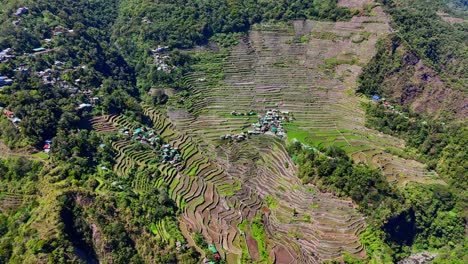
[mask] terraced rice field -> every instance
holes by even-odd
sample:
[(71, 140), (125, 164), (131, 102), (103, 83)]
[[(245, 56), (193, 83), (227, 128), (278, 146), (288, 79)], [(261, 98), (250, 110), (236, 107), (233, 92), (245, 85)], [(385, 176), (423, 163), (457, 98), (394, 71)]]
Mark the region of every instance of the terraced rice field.
[[(358, 162), (363, 162), (382, 169), (390, 181), (402, 186), (411, 181), (428, 182), (439, 182), (421, 163), (400, 158), (385, 152), (387, 148), (402, 149), (404, 142), (364, 127), (364, 111), (359, 105), (367, 99), (355, 96), (352, 92), (362, 65), (372, 57), (377, 39), (389, 31), (387, 19), (379, 6), (372, 10), (372, 16), (356, 16), (349, 22), (335, 22), (299, 21), (289, 24), (259, 24), (226, 54), (203, 50), (200, 62), (184, 79), (192, 94), (189, 110), (179, 105), (170, 105), (166, 114), (144, 105), (144, 114), (153, 121), (155, 131), (166, 142), (179, 149), (182, 157), (182, 169), (176, 170), (168, 164), (160, 164), (161, 178), (136, 178), (132, 186), (136, 191), (159, 187), (166, 182), (171, 197), (183, 211), (180, 217), (180, 227), (188, 242), (197, 248), (191, 237), (197, 232), (201, 233), (208, 243), (212, 243), (229, 263), (239, 263), (243, 254), (249, 254), (254, 261), (266, 261), (280, 263), (318, 263), (341, 256), (345, 250), (355, 256), (363, 256), (365, 251), (359, 241), (359, 235), (365, 227), (365, 221), (350, 202), (319, 191), (313, 186), (304, 186), (295, 175), (297, 169), (286, 152), (283, 140), (268, 136), (251, 137), (243, 142), (220, 142), (219, 135), (245, 131), (257, 117), (235, 117), (229, 114), (233, 111), (262, 113), (273, 107), (294, 113), (295, 121), (287, 126), (288, 140), (296, 139), (310, 146), (338, 145), (342, 147)], [(119, 141), (112, 144), (119, 154), (114, 168), (121, 177), (133, 169), (142, 169), (153, 153), (136, 150), (128, 142)], [(93, 120), (94, 128), (103, 133), (111, 132), (122, 126), (132, 129), (138, 126), (127, 121), (121, 116), (103, 116)], [(155, 223), (153, 228), (157, 238), (169, 240), (163, 223)], [(253, 221), (260, 218), (266, 239), (256, 238)], [(342, 0), (340, 4), (358, 8), (372, 1), (366, 0)]]
[[(250, 221), (265, 210), (264, 199), (268, 196), (276, 197), (279, 201), (279, 206), (264, 215), (265, 229), (270, 235), (266, 243), (272, 259), (281, 252), (287, 251), (291, 262), (308, 263), (317, 263), (323, 260), (341, 256), (343, 250), (357, 255), (361, 254), (363, 249), (359, 243), (357, 234), (365, 227), (363, 218), (358, 214), (349, 201), (343, 201), (328, 194), (321, 194), (312, 187), (303, 187), (295, 175), (294, 165), (287, 169), (283, 166), (285, 161), (292, 163), (285, 150), (282, 142), (272, 137), (251, 138), (256, 143), (246, 142), (223, 145), (217, 149), (219, 159), (212, 161), (206, 157), (202, 164), (195, 167), (188, 160), (186, 167), (196, 168), (195, 177), (191, 177), (184, 174), (177, 175), (178, 179), (171, 187), (174, 199), (185, 199), (185, 212), (180, 218), (189, 231), (199, 231), (230, 259), (239, 259), (242, 253), (242, 247), (248, 247), (250, 253), (258, 249), (240, 242), (252, 239), (248, 233), (241, 232), (237, 226), (243, 221)], [(174, 145), (181, 141), (193, 141), (182, 133), (165, 131), (171, 128), (163, 115), (147, 108), (146, 114), (152, 118), (159, 133), (170, 135), (166, 140)], [(181, 153), (192, 152), (191, 148), (181, 146)], [(299, 237), (291, 237), (291, 231), (306, 235)], [(203, 156), (199, 147), (192, 143), (198, 155)]]
[[(226, 164), (232, 177), (237, 177), (242, 183), (243, 192), (236, 192), (234, 196), (243, 196), (248, 191), (257, 195), (263, 202), (268, 196), (277, 201), (277, 205), (270, 207), (264, 217), (264, 223), (274, 248), (269, 255), (281, 255), (283, 262), (286, 255), (290, 257), (288, 262), (311, 263), (341, 256), (343, 250), (358, 255), (362, 252), (362, 248), (357, 239), (357, 235), (365, 226), (364, 220), (355, 210), (351, 202), (338, 199), (332, 195), (318, 192), (313, 186), (303, 186), (300, 181), (295, 175), (295, 169), (292, 161), (288, 156), (281, 141), (271, 137), (264, 136), (252, 138), (249, 142), (224, 145), (219, 151), (226, 154)], [(287, 169), (285, 163), (291, 164)], [(246, 207), (251, 207), (247, 202)]]
[[(201, 141), (201, 145), (209, 147), (218, 144), (217, 139), (220, 135), (245, 131), (253, 121), (248, 116), (236, 117), (228, 115), (233, 111), (246, 112), (252, 110), (259, 113), (277, 106), (281, 111), (291, 111), (296, 121), (285, 125), (288, 132), (288, 140), (296, 139), (304, 143), (315, 147), (333, 145), (342, 147), (358, 162), (363, 162), (381, 169), (390, 181), (402, 186), (411, 181), (426, 183), (443, 183), (434, 172), (427, 171), (421, 163), (403, 159), (385, 152), (389, 148), (404, 149), (404, 142), (365, 127), (365, 117), (362, 103), (369, 101), (354, 95), (356, 80), (362, 66), (372, 58), (377, 40), (389, 32), (388, 18), (377, 5), (372, 11), (370, 16), (355, 16), (350, 22), (335, 22), (299, 21), (289, 24), (264, 24), (256, 25), (249, 35), (240, 39), (240, 43), (225, 57), (215, 56), (207, 62), (202, 60), (196, 71), (185, 77), (194, 95), (192, 111), (176, 110), (169, 110), (169, 116), (177, 127)], [(373, 2), (372, 1), (340, 1), (344, 5), (355, 8)]]
[(24, 199), (23, 195), (12, 193), (4, 192), (0, 192), (0, 212), (4, 212), (10, 209), (16, 208), (22, 205)]
[[(208, 243), (213, 243), (224, 257), (235, 262), (240, 260), (243, 250), (254, 252), (260, 250), (253, 244), (244, 241), (255, 241), (250, 232), (242, 232), (238, 226), (245, 221), (249, 223), (255, 217), (261, 215), (264, 219), (265, 231), (268, 235), (265, 246), (271, 258), (289, 258), (291, 262), (308, 263), (317, 263), (323, 260), (338, 257), (345, 251), (359, 255), (364, 251), (359, 243), (357, 234), (364, 228), (364, 221), (349, 201), (342, 201), (328, 194), (321, 194), (311, 187), (304, 187), (294, 175), (295, 169), (293, 165), (288, 169), (284, 168), (284, 161), (293, 164), (287, 154), (281, 141), (272, 137), (260, 137), (252, 139), (256, 143), (228, 144), (216, 150), (220, 153), (224, 153), (224, 159), (211, 160), (189, 136), (176, 130), (174, 126), (165, 115), (153, 109), (145, 107), (145, 114), (153, 120), (155, 131), (162, 136), (163, 140), (179, 148), (183, 159), (183, 170), (178, 171), (167, 164), (160, 165), (161, 178), (136, 178), (132, 187), (137, 191), (159, 187), (163, 183), (168, 183), (170, 195), (183, 210), (180, 220), (186, 236), (190, 236), (199, 231), (206, 239)], [(147, 162), (143, 159), (151, 154), (133, 150), (131, 145), (124, 141), (118, 141), (111, 144), (119, 153), (114, 169), (123, 177), (132, 167), (139, 168), (136, 164)], [(152, 227), (157, 238), (168, 241), (168, 236), (164, 231), (164, 224), (156, 223)], [(99, 120), (105, 123), (111, 123), (118, 127), (124, 122), (122, 117), (108, 116)], [(270, 210), (265, 207), (264, 199), (269, 196), (279, 200), (278, 207)], [(301, 237), (294, 237), (293, 233), (305, 234)], [(188, 242), (194, 241), (189, 237)]]

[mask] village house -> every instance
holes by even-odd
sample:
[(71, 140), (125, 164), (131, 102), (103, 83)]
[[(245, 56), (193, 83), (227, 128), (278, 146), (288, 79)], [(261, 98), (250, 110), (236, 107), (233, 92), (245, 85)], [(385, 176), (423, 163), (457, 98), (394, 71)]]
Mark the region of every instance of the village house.
[(4, 110), (4, 114), (9, 118), (13, 118), (14, 117), (14, 113), (12, 111), (8, 110)]
[(20, 66), (13, 70), (13, 71), (18, 72), (22, 74), (29, 74), (29, 69), (25, 66), (27, 65), (22, 65)]
[(7, 48), (7, 49), (0, 51), (0, 61), (5, 61), (9, 59), (14, 58), (15, 56), (11, 54), (11, 48)]
[(42, 47), (37, 47), (39, 48), (34, 48), (33, 51), (35, 53), (46, 51), (46, 48)]
[(93, 97), (89, 99), (92, 104), (96, 104), (99, 103), (100, 98), (98, 97)]
[(228, 134), (220, 136), (220, 140), (234, 140), (238, 142), (242, 141), (246, 139), (246, 133), (244, 132), (240, 134)]
[(13, 82), (13, 80), (5, 76), (1, 76), (0, 79), (0, 87), (11, 85)]
[(153, 22), (146, 17), (145, 16), (142, 20), (143, 23), (150, 24)]
[(62, 26), (56, 26), (52, 31), (53, 35), (55, 36), (65, 33), (70, 31), (66, 28)]
[(45, 143), (45, 145), (43, 147), (43, 151), (48, 154), (50, 151), (50, 147), (51, 149), (50, 143)]
[(79, 93), (89, 96), (92, 94), (92, 90), (90, 89), (82, 91), (79, 92)]
[(30, 13), (29, 12), (29, 9), (26, 7), (21, 7), (17, 9), (15, 13), (16, 16), (20, 16), (26, 14)]
[(83, 103), (81, 104), (76, 108), (77, 110), (88, 109), (92, 108), (92, 105), (91, 104)]
[(12, 80), (5, 76), (1, 76), (0, 79), (0, 88), (1, 86), (10, 85), (12, 81)]
[(60, 67), (64, 66), (64, 63), (60, 61), (58, 61), (58, 60), (54, 62), (54, 65), (58, 67)]
[(160, 53), (165, 51), (169, 49), (169, 46), (163, 46), (157, 45), (159, 46), (155, 49), (151, 50), (152, 53)]

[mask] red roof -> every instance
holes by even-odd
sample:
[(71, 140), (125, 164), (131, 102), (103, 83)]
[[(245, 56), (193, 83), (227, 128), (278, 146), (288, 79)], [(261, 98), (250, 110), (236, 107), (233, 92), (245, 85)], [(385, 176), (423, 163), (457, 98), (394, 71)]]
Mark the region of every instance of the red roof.
[(50, 145), (49, 144), (45, 144), (43, 148), (44, 149), (50, 149)]
[(9, 116), (15, 114), (13, 112), (9, 110), (5, 110), (4, 113)]

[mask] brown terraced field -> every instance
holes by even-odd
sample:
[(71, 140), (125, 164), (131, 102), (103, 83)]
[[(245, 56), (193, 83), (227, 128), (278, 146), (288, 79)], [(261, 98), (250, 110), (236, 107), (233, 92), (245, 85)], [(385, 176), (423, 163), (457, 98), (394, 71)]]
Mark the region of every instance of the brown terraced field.
[[(244, 222), (248, 224), (256, 217), (263, 217), (265, 231), (268, 236), (264, 243), (264, 248), (271, 259), (280, 258), (299, 263), (316, 263), (326, 259), (339, 257), (344, 250), (359, 256), (363, 251), (357, 236), (365, 227), (364, 219), (356, 211), (350, 201), (341, 200), (329, 194), (320, 193), (313, 186), (303, 186), (295, 175), (295, 167), (286, 152), (282, 141), (271, 137), (259, 137), (237, 144), (228, 144), (220, 146), (216, 152), (225, 154), (225, 160), (212, 160), (205, 155), (189, 136), (176, 131), (165, 115), (151, 108), (145, 108), (145, 114), (154, 121), (154, 129), (161, 135), (165, 141), (179, 147), (184, 160), (183, 171), (178, 171), (167, 165), (160, 165), (161, 178), (144, 180), (135, 184), (134, 189), (155, 188), (166, 182), (170, 187), (170, 195), (183, 210), (180, 220), (185, 234), (190, 237), (198, 231), (227, 258), (234, 261), (239, 261), (244, 249), (254, 253), (259, 250), (255, 243), (244, 243), (255, 240), (250, 233), (242, 230), (239, 226)], [(123, 176), (132, 168), (145, 161), (139, 156), (148, 156), (132, 149), (130, 142), (118, 141), (112, 145), (119, 152), (114, 169)], [(100, 117), (101, 123), (111, 125), (113, 121), (117, 127), (123, 118)], [(268, 208), (264, 202), (267, 197), (272, 197), (279, 202), (275, 207)], [(285, 161), (292, 165), (285, 168)]]
[[(200, 59), (193, 72), (186, 75), (184, 80), (191, 92), (189, 107), (169, 102), (167, 110), (158, 110), (144, 106), (144, 115), (153, 122), (154, 129), (164, 141), (179, 149), (182, 157), (181, 167), (176, 169), (168, 164), (159, 165), (160, 176), (147, 179), (136, 179), (132, 186), (136, 191), (159, 187), (164, 183), (168, 185), (170, 195), (183, 211), (180, 217), (181, 230), (191, 245), (195, 246), (192, 237), (195, 233), (201, 233), (208, 243), (212, 243), (229, 263), (241, 263), (241, 258), (246, 257), (258, 261), (282, 263), (319, 263), (329, 259), (340, 258), (346, 251), (355, 256), (365, 256), (365, 250), (359, 241), (359, 235), (366, 227), (364, 219), (351, 202), (317, 190), (314, 186), (304, 186), (296, 176), (297, 169), (285, 149), (285, 141), (271, 136), (252, 136), (242, 142), (228, 142), (219, 140), (219, 136), (248, 130), (255, 117), (230, 115), (232, 111), (263, 113), (273, 107), (293, 113), (295, 120), (287, 126), (287, 141), (298, 140), (304, 144), (315, 147), (333, 145), (341, 146), (358, 162), (362, 162), (381, 169), (391, 182), (401, 186), (411, 181), (427, 183), (441, 182), (434, 173), (427, 171), (422, 164), (386, 153), (386, 149), (402, 149), (405, 142), (364, 127), (365, 116), (361, 104), (368, 100), (353, 93), (361, 67), (373, 57), (377, 39), (389, 32), (388, 20), (380, 7), (375, 6), (369, 14), (356, 16), (349, 22), (296, 21), (292, 23), (264, 24), (257, 25), (233, 47), (227, 52), (217, 52), (207, 49), (195, 50)], [(114, 170), (121, 176), (125, 176), (133, 169), (142, 169), (156, 154), (150, 151), (137, 151), (129, 138), (111, 143), (117, 154)], [(116, 132), (120, 126), (132, 129), (138, 127), (121, 116), (108, 115), (94, 118), (92, 122), (94, 128), (102, 134)], [(339, 4), (359, 9), (364, 4), (373, 4), (368, 0), (342, 0)], [(157, 223), (156, 228), (160, 239), (169, 239), (163, 223)]]

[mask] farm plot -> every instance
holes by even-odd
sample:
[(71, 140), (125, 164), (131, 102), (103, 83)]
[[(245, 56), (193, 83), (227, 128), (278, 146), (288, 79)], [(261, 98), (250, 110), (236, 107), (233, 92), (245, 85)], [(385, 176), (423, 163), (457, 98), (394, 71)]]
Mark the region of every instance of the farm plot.
[[(185, 166), (186, 170), (177, 174), (170, 187), (171, 196), (179, 206), (184, 208), (184, 212), (181, 216), (181, 221), (185, 226), (187, 233), (192, 234), (199, 232), (222, 253), (231, 255), (235, 258), (239, 257), (242, 253), (241, 249), (238, 244), (238, 240), (240, 236), (239, 230), (236, 227), (241, 221), (243, 214), (241, 210), (232, 205), (239, 204), (239, 201), (223, 192), (224, 186), (233, 186), (236, 182), (228, 177), (223, 169), (204, 156), (191, 138), (175, 130), (174, 127), (163, 114), (156, 111), (150, 108), (145, 108), (145, 114), (149, 116), (154, 122), (156, 131), (162, 135), (164, 140), (173, 145), (179, 147), (182, 156), (186, 162)], [(244, 214), (248, 215), (251, 211), (248, 211)]]
[[(228, 205), (227, 196), (218, 190), (237, 183), (233, 180), (227, 179), (223, 169), (212, 162), (201, 153), (195, 143), (187, 136), (174, 130), (174, 127), (165, 116), (149, 108), (145, 108), (145, 112), (154, 122), (154, 129), (164, 142), (178, 148), (183, 159), (183, 169), (177, 170), (168, 163), (158, 165), (161, 177), (151, 177), (146, 179), (137, 174), (132, 183), (132, 188), (137, 191), (141, 191), (160, 187), (163, 183), (167, 183), (169, 187), (169, 193), (171, 197), (183, 211), (180, 221), (185, 224), (186, 234), (192, 235), (196, 232), (202, 233), (208, 242), (213, 243), (221, 253), (228, 254), (235, 259), (239, 258), (242, 252), (238, 242), (240, 235), (239, 231), (236, 227), (241, 220), (242, 215), (238, 209)], [(120, 140), (112, 142), (111, 146), (118, 152), (114, 169), (121, 176), (128, 175), (130, 171), (136, 172), (145, 168), (158, 155), (152, 148), (141, 148), (140, 144), (131, 137), (124, 136)], [(138, 124), (129, 123), (123, 116), (108, 116), (95, 119), (94, 123), (108, 123), (117, 128), (123, 127), (134, 130), (139, 128)], [(151, 228), (157, 239), (168, 241), (168, 235), (164, 227), (164, 223), (155, 223)], [(238, 203), (234, 200), (233, 204)]]
[[(168, 143), (179, 146), (182, 156), (201, 157), (199, 158), (188, 158), (185, 171), (177, 173), (170, 186), (171, 196), (184, 211), (180, 218), (189, 235), (199, 231), (209, 243), (213, 243), (222, 254), (230, 259), (238, 259), (242, 254), (243, 248), (248, 248), (238, 226), (244, 221), (250, 226), (253, 219), (264, 214), (265, 202), (266, 197), (276, 197), (279, 206), (263, 216), (266, 230), (277, 235), (267, 237), (261, 251), (276, 254), (274, 248), (288, 251), (304, 263), (317, 263), (323, 260), (340, 256), (344, 250), (357, 255), (364, 251), (358, 241), (358, 234), (364, 227), (363, 218), (356, 212), (351, 203), (340, 200), (330, 195), (318, 194), (303, 187), (293, 173), (295, 169), (281, 142), (271, 137), (252, 138), (253, 144), (245, 142), (234, 142), (221, 146), (218, 150), (218, 159), (214, 160), (203, 158), (203, 153), (190, 138), (174, 129), (174, 125), (168, 122), (165, 115), (149, 108), (145, 108), (145, 112), (154, 122), (157, 131)], [(307, 234), (300, 239), (294, 236), (295, 232)], [(286, 159), (291, 165), (288, 170), (283, 166)], [(300, 244), (308, 245), (301, 248)]]
[(0, 192), (0, 211), (3, 212), (13, 208), (16, 208), (22, 205), (23, 201), (23, 196), (18, 194), (4, 192)]
[(226, 171), (230, 176), (239, 178), (243, 191), (235, 192), (234, 195), (240, 203), (239, 208), (253, 208), (259, 211), (264, 211), (263, 206), (269, 206), (263, 217), (263, 223), (268, 234), (266, 243), (271, 256), (279, 256), (287, 251), (290, 258), (302, 263), (318, 263), (324, 260), (339, 257), (345, 251), (358, 256), (365, 253), (359, 241), (358, 235), (366, 226), (363, 218), (354, 208), (351, 202), (341, 200), (330, 194), (321, 193), (312, 186), (303, 186), (295, 174), (296, 169), (284, 148), (282, 141), (268, 136), (260, 136), (251, 139), (250, 142), (238, 142), (221, 146), (219, 153), (224, 153), (225, 160), (220, 160), (219, 163), (226, 167)]

